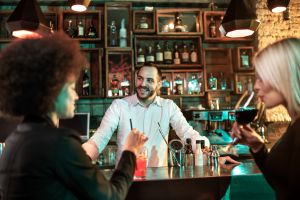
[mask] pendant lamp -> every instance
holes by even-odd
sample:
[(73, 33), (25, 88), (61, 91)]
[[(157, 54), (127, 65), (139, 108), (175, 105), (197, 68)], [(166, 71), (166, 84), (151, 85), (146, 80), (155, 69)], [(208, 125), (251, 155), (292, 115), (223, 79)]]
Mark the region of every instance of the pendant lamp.
[(260, 22), (257, 18), (255, 11), (253, 7), (253, 0), (231, 0), (231, 1), (227, 9), (224, 17), (219, 28), (222, 34), (226, 35), (225, 36), (234, 38), (239, 37), (244, 37), (252, 35), (258, 28), (260, 24)]
[(87, 10), (87, 8), (90, 2), (90, 0), (68, 0), (69, 3), (71, 8), (73, 11), (82, 12), (86, 10)]
[(6, 23), (6, 27), (7, 29), (13, 36), (21, 38), (32, 37), (41, 37), (50, 33), (50, 28), (45, 24), (47, 24), (44, 16), (36, 0), (21, 0), (15, 9), (9, 17)]
[(267, 0), (267, 6), (269, 9), (271, 11), (275, 13), (277, 13), (282, 12), (286, 10), (288, 5), (290, 1), (291, 0)]

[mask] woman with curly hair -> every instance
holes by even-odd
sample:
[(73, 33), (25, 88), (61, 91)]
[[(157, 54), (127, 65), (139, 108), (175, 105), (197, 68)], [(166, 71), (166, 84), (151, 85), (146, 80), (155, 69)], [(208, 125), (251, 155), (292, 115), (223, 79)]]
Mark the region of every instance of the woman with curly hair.
[(300, 179), (300, 129), (300, 38), (288, 38), (276, 42), (263, 49), (255, 56), (254, 61), (257, 75), (254, 88), (257, 92), (258, 97), (264, 102), (266, 108), (272, 108), (282, 104), (287, 110), (292, 120), (286, 132), (277, 142), (269, 152), (264, 144), (264, 140), (249, 126), (245, 126), (235, 123), (233, 127), (232, 136), (238, 138), (239, 143), (248, 145), (249, 146), (257, 164), (270, 184), (276, 192), (277, 199), (296, 199), (299, 197)]
[(24, 117), (22, 121), (6, 140), (5, 147), (0, 159), (0, 199), (52, 199), (124, 199), (132, 182), (136, 159), (135, 152), (148, 140), (143, 134), (134, 129), (130, 133), (125, 143), (126, 148), (118, 165), (109, 182), (92, 163), (82, 148), (80, 139), (77, 133), (68, 129), (58, 128), (59, 119), (74, 117), (75, 102), (78, 98), (75, 88), (75, 83), (81, 72), (85, 63), (85, 57), (81, 54), (79, 44), (62, 33), (57, 33), (45, 38), (16, 40), (0, 53), (0, 112), (7, 115), (18, 117)]

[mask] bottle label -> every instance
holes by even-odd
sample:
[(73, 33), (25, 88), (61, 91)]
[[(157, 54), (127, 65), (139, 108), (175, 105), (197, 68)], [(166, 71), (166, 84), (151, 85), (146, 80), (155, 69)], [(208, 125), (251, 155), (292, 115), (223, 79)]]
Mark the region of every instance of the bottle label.
[(145, 58), (144, 55), (139, 55), (137, 59), (137, 62), (140, 63), (144, 63), (145, 62)]
[(148, 29), (148, 24), (146, 23), (141, 23), (140, 25), (140, 29)]
[(158, 62), (162, 62), (163, 60), (163, 53), (161, 52), (156, 52), (156, 61)]
[(83, 26), (78, 26), (78, 36), (84, 36), (84, 30)]
[(191, 53), (191, 62), (193, 63), (197, 63), (198, 59), (197, 54), (195, 51)]
[(184, 63), (189, 62), (189, 54), (187, 52), (183, 52), (182, 55), (182, 62), (186, 62)]
[(172, 52), (170, 51), (165, 51), (164, 54), (164, 59), (167, 60), (172, 60)]
[(146, 57), (146, 62), (154, 62), (154, 56), (152, 55), (150, 55)]

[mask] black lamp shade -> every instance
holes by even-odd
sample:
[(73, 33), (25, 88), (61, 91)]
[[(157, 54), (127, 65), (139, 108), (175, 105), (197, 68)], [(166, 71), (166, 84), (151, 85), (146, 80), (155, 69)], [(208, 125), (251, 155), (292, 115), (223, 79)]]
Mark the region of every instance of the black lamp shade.
[(269, 9), (271, 11), (275, 13), (282, 12), (286, 10), (288, 5), (290, 1), (291, 0), (267, 0), (267, 6)]
[[(21, 0), (13, 12), (9, 17), (7, 21), (6, 26), (7, 30), (14, 36), (19, 37), (29, 37), (27, 36), (41, 37), (50, 33), (50, 28), (46, 25), (46, 21), (44, 16), (36, 0)], [(26, 34), (17, 34), (21, 32)]]
[(224, 17), (219, 28), (222, 34), (223, 34), (228, 37), (245, 37), (253, 34), (258, 28), (260, 24), (260, 22), (257, 18), (255, 11), (253, 7), (253, 0), (231, 0), (231, 1), (227, 9)]
[(72, 10), (79, 12), (82, 12), (86, 10), (90, 2), (90, 0), (68, 0), (70, 6)]

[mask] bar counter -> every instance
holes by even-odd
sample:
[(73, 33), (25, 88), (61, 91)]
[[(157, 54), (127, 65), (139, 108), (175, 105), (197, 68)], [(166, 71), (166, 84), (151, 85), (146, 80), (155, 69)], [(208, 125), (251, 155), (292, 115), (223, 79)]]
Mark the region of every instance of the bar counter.
[[(140, 199), (147, 200), (154, 200), (158, 199), (171, 200), (195, 200), (206, 199), (204, 200), (219, 199), (246, 199), (250, 195), (250, 199), (274, 199), (274, 193), (264, 179), (259, 169), (253, 160), (244, 160), (240, 165), (228, 164), (223, 164), (216, 167), (207, 166), (193, 167), (167, 167), (147, 168), (147, 173), (145, 179), (135, 180), (134, 181), (129, 191), (126, 200), (136, 200)], [(102, 171), (108, 179), (114, 170), (107, 169)]]

